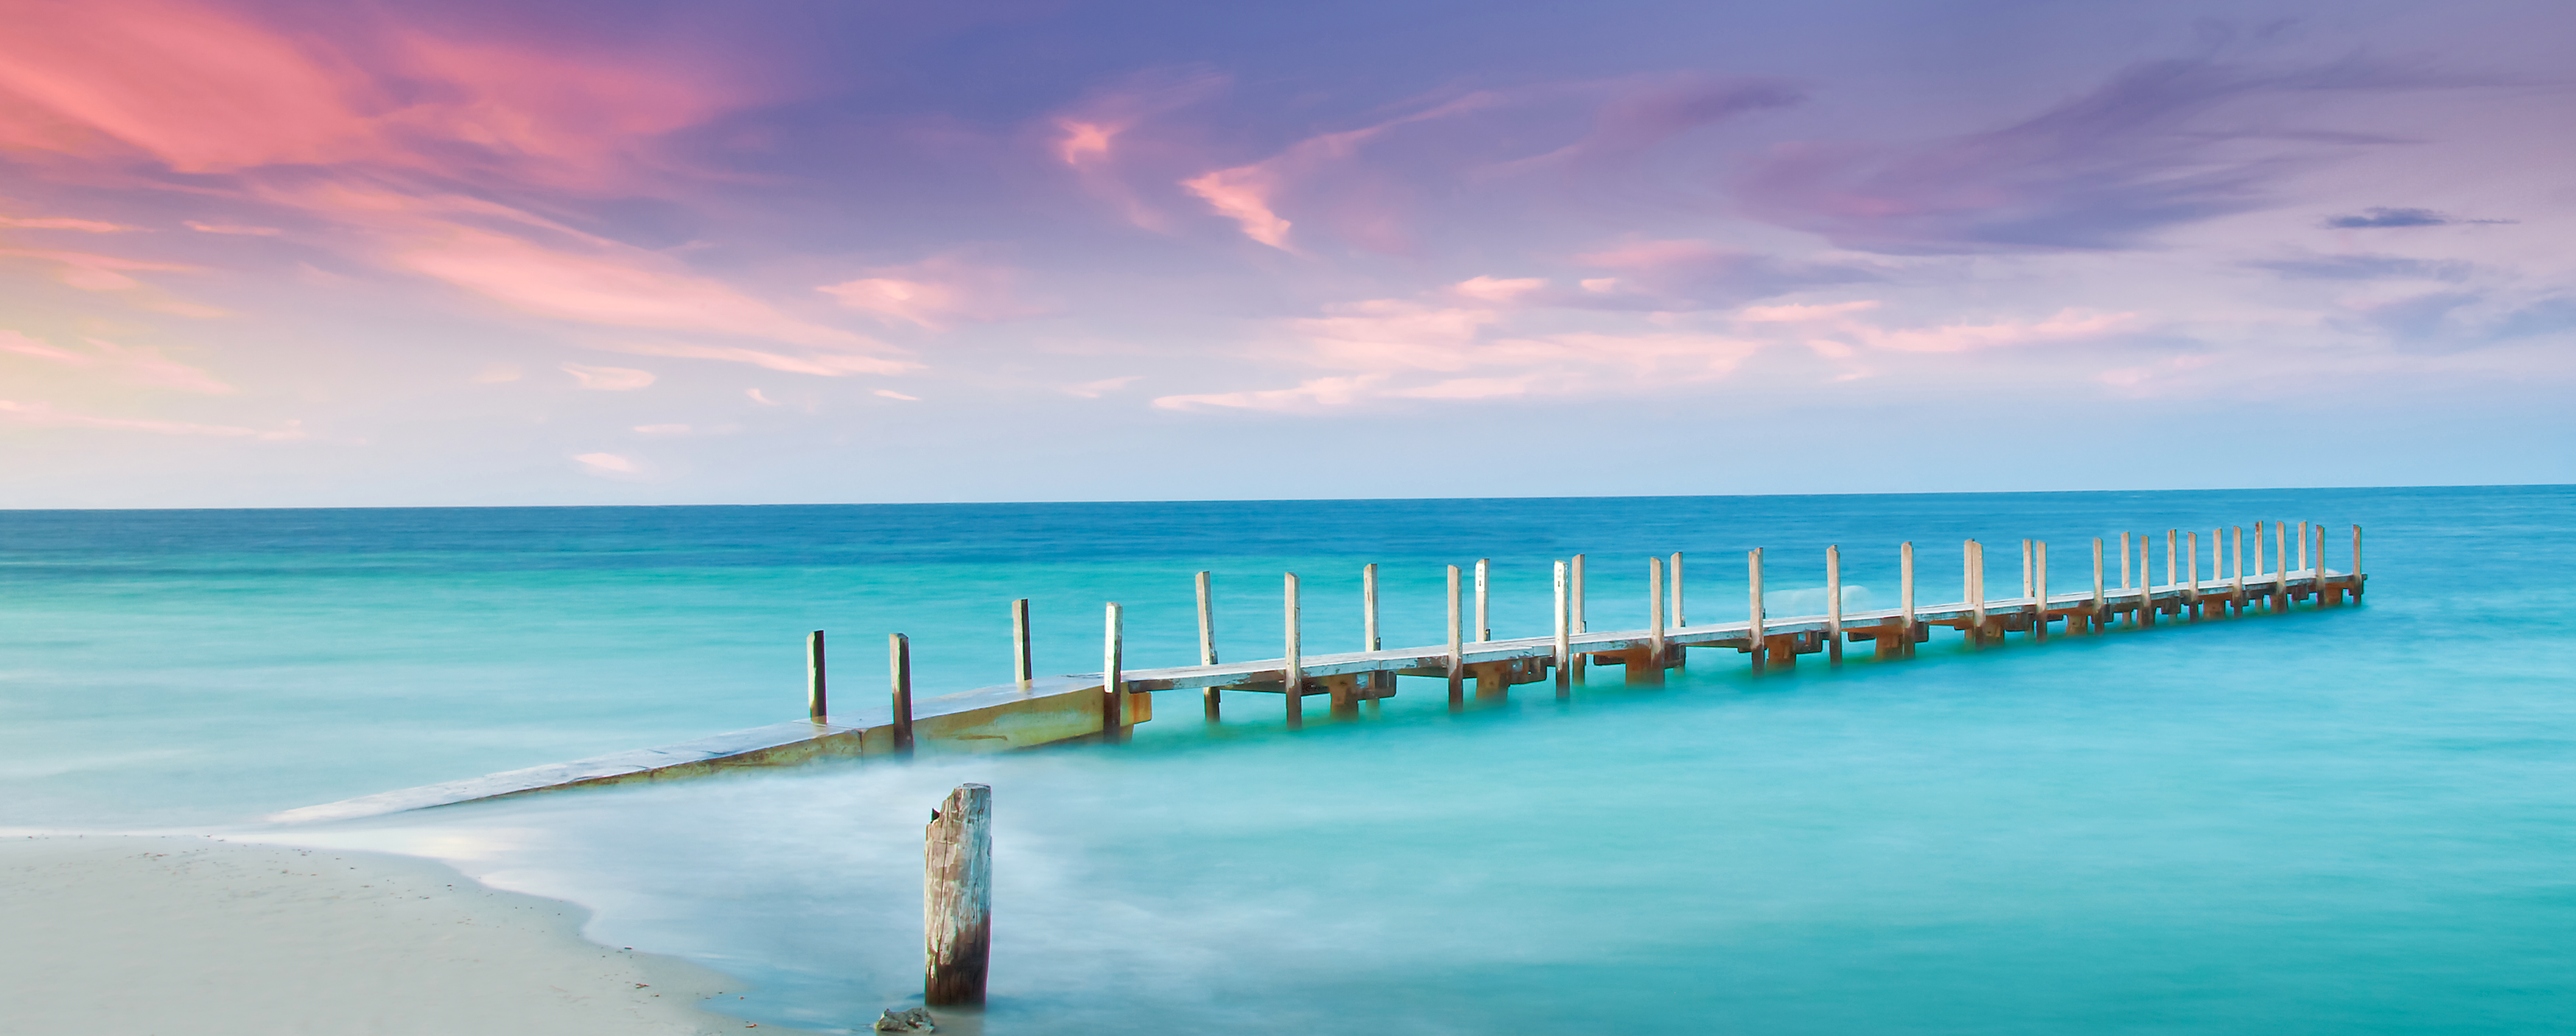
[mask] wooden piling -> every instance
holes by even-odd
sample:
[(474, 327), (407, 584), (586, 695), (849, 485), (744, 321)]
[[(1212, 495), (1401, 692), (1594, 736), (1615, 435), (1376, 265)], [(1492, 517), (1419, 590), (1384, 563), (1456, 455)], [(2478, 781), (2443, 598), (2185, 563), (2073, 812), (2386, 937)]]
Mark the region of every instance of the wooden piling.
[(1842, 628), (1842, 587), (1838, 545), (1829, 545), (1826, 550), (1827, 595), (1827, 646), (1829, 663), (1838, 663), (1842, 660), (1844, 639)]
[(1901, 544), (1900, 599), (1900, 609), (1901, 653), (1906, 656), (1914, 654), (1917, 637), (1915, 615), (1915, 569), (1914, 546), (1910, 540)]
[(1474, 567), (1474, 619), (1475, 641), (1481, 643), (1492, 640), (1490, 621), (1489, 600), (1490, 591), (1488, 559), (1478, 559)]
[(2131, 535), (2128, 531), (2123, 531), (2120, 536), (2120, 588), (2125, 591), (2132, 587), (2132, 579), (2130, 563)]
[(1123, 738), (1126, 707), (1123, 673), (1123, 607), (1115, 601), (1105, 605), (1104, 618), (1102, 712), (1101, 740), (1105, 743), (1118, 744)]
[[(1579, 553), (1572, 556), (1569, 566), (1569, 624), (1574, 635), (1588, 632), (1585, 608), (1585, 555)], [(1574, 661), (1574, 676), (1579, 680), (1584, 674), (1587, 662), (1586, 656), (1578, 653)]]
[(2092, 540), (2092, 597), (2089, 612), (2086, 620), (2087, 632), (2097, 632), (2103, 624), (2107, 606), (2105, 584), (2104, 539), (2095, 536)]
[(828, 709), (826, 681), (825, 632), (821, 630), (814, 630), (808, 636), (808, 693), (809, 719), (819, 722), (827, 719)]
[(2309, 553), (2308, 539), (2309, 535), (2309, 523), (2301, 520), (2298, 524), (2299, 541), (2297, 570), (2309, 570), (2311, 563)]
[(908, 637), (901, 633), (889, 633), (889, 657), (892, 737), (895, 751), (908, 754), (913, 748), (913, 708)]
[(1383, 650), (1380, 623), (1380, 602), (1378, 576), (1378, 567), (1374, 562), (1363, 566), (1363, 635), (1365, 652)]
[(2138, 624), (2140, 628), (2151, 628), (2155, 622), (2155, 612), (2152, 577), (2150, 573), (2152, 556), (2150, 539), (2142, 532), (2137, 537), (2139, 586)]
[(1298, 576), (1291, 572), (1285, 574), (1283, 582), (1284, 649), (1283, 686), (1286, 722), (1292, 729), (1301, 725), (1304, 682), (1302, 662), (1301, 611)]
[(1670, 574), (1670, 607), (1671, 627), (1676, 630), (1686, 628), (1687, 624), (1684, 607), (1685, 599), (1683, 580), (1683, 552), (1673, 552), (1669, 558)]
[(2044, 541), (2033, 541), (2034, 566), (2033, 570), (2034, 610), (2032, 628), (2035, 640), (2043, 643), (2048, 639), (2049, 609), (2047, 545)]
[(1766, 636), (1766, 616), (1763, 599), (1763, 548), (1755, 548), (1747, 552), (1749, 622), (1748, 633), (1751, 663), (1756, 672), (1764, 669), (1770, 661)]
[(2201, 618), (2199, 594), (2200, 583), (2198, 565), (2198, 546), (2197, 531), (2187, 534), (2186, 543), (2188, 548), (2187, 565), (2188, 584), (2184, 594), (2185, 606), (2191, 619)]
[(2033, 561), (2033, 540), (2025, 538), (2021, 540), (2021, 586), (2020, 597), (2033, 597), (2034, 578)]
[(1554, 563), (1553, 582), (1553, 612), (1555, 641), (1554, 648), (1555, 682), (1560, 700), (1569, 696), (1573, 663), (1571, 640), (1570, 579), (1569, 564), (1563, 560)]
[[(1219, 661), (1215, 638), (1212, 597), (1212, 574), (1203, 570), (1195, 574), (1196, 607), (1199, 665), (1215, 666)], [(1215, 685), (1203, 689), (1203, 700), (1206, 719), (1212, 721), (1219, 720), (1221, 712), (1222, 690)]]
[(2243, 527), (2230, 525), (2229, 538), (2232, 556), (2232, 576), (2230, 590), (2233, 613), (2240, 616), (2246, 611), (2245, 578), (2245, 557)]
[(1986, 638), (1987, 620), (1986, 599), (1983, 584), (1982, 544), (1971, 539), (1964, 542), (1963, 557), (1963, 597), (1970, 603), (1972, 624), (1968, 639), (1973, 644), (1983, 644)]
[(2363, 592), (2366, 580), (2363, 572), (2362, 527), (2355, 523), (2352, 527), (2351, 550), (2351, 596), (2357, 604)]
[(991, 789), (987, 784), (960, 784), (934, 813), (925, 833), (925, 1003), (935, 1006), (974, 1005), (985, 1001), (990, 945), (991, 842), (990, 837)]
[(1464, 670), (1462, 636), (1461, 572), (1457, 565), (1448, 565), (1447, 571), (1448, 606), (1447, 611), (1448, 648), (1447, 669), (1449, 704), (1454, 711), (1464, 706)]
[(2286, 611), (2288, 607), (2289, 556), (2286, 539), (2287, 531), (2286, 524), (2275, 521), (2273, 525), (2275, 562), (2274, 567), (2274, 586), (2271, 594), (2270, 609), (2276, 612)]
[[(1666, 664), (1667, 647), (1662, 559), (1649, 557), (1649, 652), (1647, 668), (1659, 674)], [(1632, 660), (1627, 676), (1632, 683), (1638, 677)]]
[(1033, 669), (1029, 599), (1022, 598), (1012, 601), (1011, 617), (1014, 654), (1014, 682), (1024, 694), (1032, 688), (1034, 676)]

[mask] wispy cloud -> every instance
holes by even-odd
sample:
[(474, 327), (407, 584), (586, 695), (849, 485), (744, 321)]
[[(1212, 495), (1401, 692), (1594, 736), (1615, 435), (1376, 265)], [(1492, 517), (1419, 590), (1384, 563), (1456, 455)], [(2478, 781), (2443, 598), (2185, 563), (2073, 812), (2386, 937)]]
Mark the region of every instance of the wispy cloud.
[(603, 475), (623, 475), (640, 473), (642, 467), (633, 460), (620, 454), (601, 452), (573, 455), (572, 459), (584, 466), (588, 473)]
[(621, 341), (597, 343), (596, 347), (604, 350), (644, 355), (741, 363), (784, 372), (829, 377), (863, 374), (891, 375), (919, 369), (921, 364), (877, 356), (850, 353), (816, 352), (794, 354), (740, 347), (702, 345), (674, 342)]
[(918, 263), (872, 269), (866, 277), (816, 288), (834, 297), (844, 306), (870, 313), (890, 322), (902, 321), (932, 330), (945, 330), (959, 322), (987, 322), (1017, 319), (1035, 311), (1014, 299), (1015, 272), (1006, 268), (971, 263), (956, 256), (940, 256)]
[(186, 271), (194, 268), (184, 265), (127, 259), (118, 257), (76, 252), (18, 249), (0, 249), (0, 256), (34, 259), (61, 264), (56, 276), (66, 285), (87, 291), (112, 291), (132, 289), (140, 286), (140, 282), (125, 273), (129, 271)]
[(131, 231), (138, 228), (109, 222), (67, 217), (46, 217), (22, 218), (0, 217), (0, 228), (68, 230), (95, 233), (109, 233)]
[(232, 224), (211, 224), (193, 220), (185, 220), (182, 225), (200, 232), (227, 235), (252, 236), (277, 236), (283, 233), (282, 229), (259, 226)]
[(299, 421), (288, 421), (276, 429), (262, 430), (248, 427), (100, 416), (56, 409), (47, 403), (0, 400), (0, 417), (21, 425), (57, 428), (80, 428), (149, 433), (153, 434), (283, 441), (306, 438)]
[(435, 236), (413, 242), (393, 255), (396, 265), (473, 291), (514, 308), (544, 316), (602, 325), (771, 339), (800, 345), (862, 347), (875, 344), (860, 335), (794, 318), (721, 282), (693, 274), (663, 255), (598, 241), (581, 251), (548, 247), (529, 239), (453, 224)]
[(0, 330), (0, 352), (14, 353), (74, 368), (97, 369), (125, 383), (210, 395), (234, 394), (238, 390), (202, 369), (165, 357), (156, 346), (129, 347), (98, 338), (84, 338), (88, 350), (65, 349), (14, 331)]
[(582, 389), (602, 391), (632, 391), (650, 386), (657, 380), (656, 375), (651, 372), (638, 369), (590, 366), (566, 362), (561, 365), (561, 369), (572, 375)]

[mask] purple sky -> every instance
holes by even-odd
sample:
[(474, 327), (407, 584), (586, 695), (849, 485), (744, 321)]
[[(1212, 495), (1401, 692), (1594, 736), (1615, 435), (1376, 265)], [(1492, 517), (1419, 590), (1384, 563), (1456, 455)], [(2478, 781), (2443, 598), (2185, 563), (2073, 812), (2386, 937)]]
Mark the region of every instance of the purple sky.
[(1083, 4), (271, 3), (0, 1), (0, 493), (8, 506), (648, 503), (1907, 491), (2576, 481), (2576, 263), (2568, 54), (2576, 11), (2562, 3)]

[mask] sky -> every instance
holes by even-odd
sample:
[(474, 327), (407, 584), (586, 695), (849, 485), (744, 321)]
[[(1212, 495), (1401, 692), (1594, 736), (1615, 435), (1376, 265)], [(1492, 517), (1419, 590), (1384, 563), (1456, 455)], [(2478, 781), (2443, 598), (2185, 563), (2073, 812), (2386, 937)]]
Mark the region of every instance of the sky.
[(1242, 4), (996, 0), (971, 4), (185, 0), (0, 0), (0, 507), (130, 507), (733, 503), (1897, 492), (2576, 482), (2576, 163), (2575, 6), (2538, 2), (1470, 2)]

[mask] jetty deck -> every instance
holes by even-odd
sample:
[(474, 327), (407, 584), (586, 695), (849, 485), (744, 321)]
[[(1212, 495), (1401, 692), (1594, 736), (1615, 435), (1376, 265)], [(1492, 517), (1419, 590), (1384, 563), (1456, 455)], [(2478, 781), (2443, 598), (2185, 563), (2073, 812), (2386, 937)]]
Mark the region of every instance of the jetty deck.
[[(1962, 543), (1959, 601), (1917, 606), (1914, 546), (1902, 543), (1897, 606), (1844, 613), (1839, 548), (1826, 549), (1826, 613), (1775, 617), (1764, 614), (1764, 551), (1746, 554), (1747, 619), (1684, 626), (1683, 555), (1648, 558), (1649, 627), (1599, 633), (1585, 628), (1583, 556), (1556, 562), (1554, 632), (1544, 637), (1491, 638), (1484, 562), (1475, 565), (1472, 621), (1461, 567), (1449, 566), (1449, 642), (1428, 647), (1303, 654), (1297, 575), (1283, 577), (1283, 655), (1245, 661), (1217, 662), (1208, 572), (1197, 573), (1201, 661), (1187, 666), (1126, 669), (1119, 604), (1105, 606), (1102, 670), (1051, 677), (1032, 675), (1026, 600), (1013, 602), (1016, 678), (1009, 683), (914, 700), (905, 635), (889, 635), (889, 695), (835, 707), (829, 693), (823, 633), (810, 636), (807, 718), (669, 745), (371, 795), (275, 813), (266, 819), (284, 824), (340, 820), (576, 787), (689, 778), (735, 768), (797, 765), (822, 759), (908, 755), (917, 752), (994, 752), (1081, 740), (1123, 740), (1135, 725), (1155, 718), (1154, 694), (1199, 690), (1206, 719), (1218, 720), (1228, 692), (1280, 695), (1289, 725), (1302, 724), (1306, 697), (1325, 696), (1338, 716), (1397, 693), (1401, 676), (1444, 680), (1451, 707), (1552, 679), (1560, 698), (1585, 684), (1587, 667), (1616, 666), (1627, 684), (1659, 682), (1695, 648), (1743, 653), (1756, 671), (1793, 665), (1809, 654), (1840, 663), (1848, 645), (1869, 644), (1875, 659), (1906, 658), (1938, 628), (1956, 630), (1969, 644), (1989, 643), (2017, 634), (2036, 640), (2287, 610), (2306, 602), (2322, 607), (2360, 600), (2365, 584), (2360, 527), (2352, 526), (2348, 571), (2325, 567), (2325, 526), (2304, 524), (2271, 523), (2272, 550), (2265, 550), (2266, 523), (2256, 523), (2249, 538), (2240, 527), (2216, 529), (2205, 553), (2196, 534), (2167, 530), (2164, 582), (2151, 579), (2152, 538), (2123, 534), (2114, 564), (2096, 538), (2085, 588), (2052, 592), (2046, 542), (2024, 540), (2019, 594), (1989, 598), (1983, 544)], [(1362, 572), (1366, 642), (1379, 644), (1375, 565)]]

